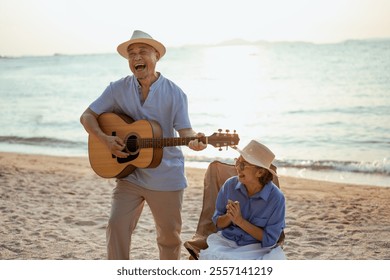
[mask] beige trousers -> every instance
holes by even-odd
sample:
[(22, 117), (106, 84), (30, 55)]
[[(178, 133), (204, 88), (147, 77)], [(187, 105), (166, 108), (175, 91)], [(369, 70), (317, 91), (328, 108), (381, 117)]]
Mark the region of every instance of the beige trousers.
[(146, 201), (150, 208), (154, 218), (157, 234), (157, 241), (160, 259), (171, 260), (175, 260), (180, 259), (181, 245), (180, 235), (182, 222), (181, 217), (181, 213), (183, 198), (183, 190), (179, 191), (154, 191), (146, 189), (123, 180), (118, 180), (117, 185), (113, 191), (111, 212), (106, 232), (108, 259), (129, 259), (130, 255), (131, 237), (141, 214), (145, 201)]

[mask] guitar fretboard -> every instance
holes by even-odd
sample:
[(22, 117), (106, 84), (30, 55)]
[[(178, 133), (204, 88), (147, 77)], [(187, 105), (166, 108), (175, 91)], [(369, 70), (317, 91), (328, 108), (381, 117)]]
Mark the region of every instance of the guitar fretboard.
[(152, 138), (132, 139), (128, 139), (127, 141), (127, 145), (131, 147), (146, 148), (160, 148), (173, 146), (177, 146), (188, 145), (189, 142), (196, 139), (201, 139), (197, 137), (173, 137), (171, 138)]

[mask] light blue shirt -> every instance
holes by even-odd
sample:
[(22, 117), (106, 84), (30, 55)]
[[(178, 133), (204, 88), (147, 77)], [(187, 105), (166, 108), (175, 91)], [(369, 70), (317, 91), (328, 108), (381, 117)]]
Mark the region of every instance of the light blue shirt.
[[(285, 227), (285, 197), (279, 188), (273, 182), (267, 183), (261, 191), (249, 197), (246, 188), (239, 180), (237, 175), (228, 179), (219, 191), (216, 202), (216, 209), (212, 219), (215, 225), (219, 216), (226, 214), (226, 206), (229, 199), (233, 201), (239, 201), (243, 218), (264, 230), (263, 237), (261, 242), (263, 247), (273, 246), (277, 242), (282, 231)], [(233, 224), (223, 229), (217, 229), (222, 231), (222, 235), (226, 238), (234, 241), (239, 245), (246, 245), (260, 242), (237, 226)]]
[[(177, 130), (191, 128), (188, 112), (188, 105), (187, 96), (178, 86), (168, 79), (160, 75), (157, 81), (152, 84), (147, 98), (142, 105), (140, 95), (140, 86), (138, 80), (133, 76), (128, 76), (112, 83), (107, 87), (100, 97), (89, 106), (90, 109), (99, 115), (106, 112), (111, 112), (125, 114), (137, 121), (142, 119), (158, 121), (162, 129), (164, 138), (177, 137)], [(124, 179), (142, 187), (152, 190), (163, 191), (175, 191), (184, 189), (187, 185), (187, 181), (184, 171), (184, 156), (179, 146), (163, 147), (163, 158), (161, 164), (155, 168), (138, 168)]]

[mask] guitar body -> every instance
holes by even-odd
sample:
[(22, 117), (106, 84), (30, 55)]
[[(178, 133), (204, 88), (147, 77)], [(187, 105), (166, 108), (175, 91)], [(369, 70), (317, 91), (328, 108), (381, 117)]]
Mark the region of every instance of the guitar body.
[[(93, 170), (100, 176), (106, 178), (121, 178), (125, 177), (131, 173), (137, 168), (150, 168), (157, 167), (161, 162), (163, 154), (163, 148), (158, 147), (148, 148), (128, 147), (127, 150), (131, 155), (127, 158), (118, 158), (112, 155), (107, 146), (94, 136), (90, 134), (88, 142), (89, 161)], [(162, 131), (160, 126), (156, 121), (142, 120), (136, 121), (125, 115), (119, 115), (112, 113), (105, 113), (99, 116), (98, 121), (99, 125), (103, 132), (109, 135), (118, 136), (126, 142), (127, 139), (154, 138), (158, 138), (162, 137)]]

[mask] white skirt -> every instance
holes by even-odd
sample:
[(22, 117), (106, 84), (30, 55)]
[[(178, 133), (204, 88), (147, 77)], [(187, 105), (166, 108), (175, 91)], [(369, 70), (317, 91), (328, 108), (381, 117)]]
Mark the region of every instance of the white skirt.
[(242, 246), (237, 245), (236, 242), (229, 240), (222, 236), (221, 232), (217, 232), (210, 235), (207, 239), (208, 248), (200, 251), (199, 256), (199, 260), (287, 260), (286, 256), (280, 246), (265, 247), (263, 248), (260, 243), (251, 244)]

